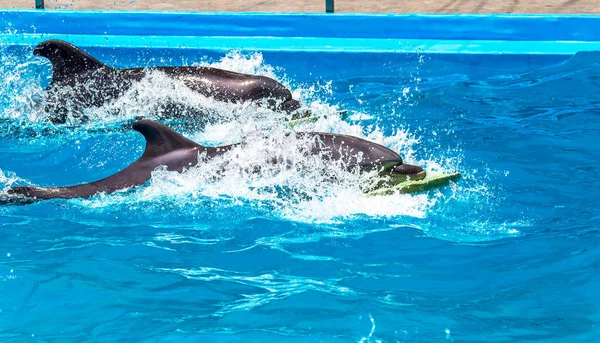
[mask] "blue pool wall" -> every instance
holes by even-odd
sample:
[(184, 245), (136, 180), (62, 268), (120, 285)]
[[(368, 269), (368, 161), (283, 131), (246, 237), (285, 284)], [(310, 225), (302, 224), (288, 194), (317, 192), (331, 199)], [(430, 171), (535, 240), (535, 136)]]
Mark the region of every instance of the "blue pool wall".
[(368, 52), (388, 51), (397, 52), (419, 50), (423, 52), (452, 53), (518, 54), (573, 54), (580, 51), (600, 51), (600, 16), (588, 15), (501, 15), (357, 14), (241, 13), (166, 12), (150, 11), (78, 11), (56, 10), (0, 10), (0, 16), (5, 26), (2, 39), (15, 44), (30, 44), (46, 37), (77, 39), (80, 45), (101, 46), (184, 48), (199, 48), (219, 50), (236, 48), (264, 50), (308, 51), (345, 51)]
[[(146, 66), (168, 63), (174, 65), (187, 64), (201, 56), (213, 60), (232, 50), (263, 53), (269, 64), (282, 67), (290, 77), (303, 77), (309, 69), (334, 70), (338, 67), (336, 57), (343, 53), (345, 60), (351, 59), (356, 65), (398, 63), (398, 59), (406, 59), (409, 65), (419, 58), (413, 55), (424, 56), (430, 66), (437, 61), (458, 63), (464, 67), (481, 67), (506, 68), (514, 72), (552, 65), (568, 59), (577, 54), (600, 50), (600, 15), (498, 15), (380, 14), (268, 13), (222, 13), (137, 11), (0, 10), (3, 26), (0, 32), (0, 43), (5, 51), (12, 49), (32, 50), (35, 45), (46, 39), (62, 39), (79, 46), (109, 65), (117, 67)], [(135, 50), (135, 54), (123, 54), (115, 58), (114, 48)], [(124, 56), (135, 56), (129, 60), (123, 60)]]

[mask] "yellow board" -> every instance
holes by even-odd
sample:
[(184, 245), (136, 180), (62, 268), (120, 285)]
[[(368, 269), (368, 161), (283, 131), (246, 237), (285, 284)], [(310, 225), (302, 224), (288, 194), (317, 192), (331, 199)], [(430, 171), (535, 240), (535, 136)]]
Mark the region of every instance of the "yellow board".
[(405, 181), (390, 187), (379, 188), (366, 193), (369, 196), (388, 195), (396, 193), (412, 193), (425, 191), (433, 188), (437, 188), (445, 186), (451, 182), (455, 182), (461, 177), (461, 173), (453, 173), (451, 174), (434, 174), (425, 178), (425, 179), (417, 181)]

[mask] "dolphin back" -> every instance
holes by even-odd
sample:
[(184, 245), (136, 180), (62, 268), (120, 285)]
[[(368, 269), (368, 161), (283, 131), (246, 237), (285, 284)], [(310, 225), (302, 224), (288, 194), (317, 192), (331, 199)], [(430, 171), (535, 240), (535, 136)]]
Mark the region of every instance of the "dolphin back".
[(70, 199), (75, 198), (88, 198), (100, 192), (111, 193), (121, 189), (129, 188), (143, 184), (150, 178), (153, 171), (160, 166), (166, 166), (168, 170), (181, 171), (188, 166), (198, 164), (198, 151), (202, 146), (186, 138), (169, 128), (159, 123), (148, 120), (141, 120), (133, 124), (133, 129), (141, 133), (146, 141), (145, 151), (140, 158), (124, 169), (109, 177), (96, 181), (79, 185), (63, 187), (50, 187), (20, 186), (11, 188), (7, 191), (10, 197), (17, 197), (16, 202), (27, 202), (31, 200), (44, 200), (56, 198)]
[(335, 161), (343, 161), (348, 169), (352, 169), (356, 167), (367, 170), (382, 168), (387, 169), (403, 163), (402, 159), (398, 153), (382, 145), (357, 137), (342, 134), (320, 133), (301, 133), (300, 136), (308, 135), (315, 140), (312, 146), (311, 154), (320, 154), (323, 158)]
[(46, 40), (37, 45), (33, 52), (33, 55), (45, 57), (51, 61), (53, 68), (52, 74), (53, 82), (57, 82), (68, 78), (83, 72), (96, 70), (102, 68), (109, 68), (98, 60), (77, 47), (67, 42), (59, 40)]

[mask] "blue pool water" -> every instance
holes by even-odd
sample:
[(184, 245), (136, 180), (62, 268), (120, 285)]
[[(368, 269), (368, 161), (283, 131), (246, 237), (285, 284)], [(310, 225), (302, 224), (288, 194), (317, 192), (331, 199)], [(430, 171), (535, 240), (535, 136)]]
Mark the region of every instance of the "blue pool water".
[[(0, 206), (0, 340), (8, 342), (35, 341), (129, 341), (168, 342), (196, 341), (305, 342), (521, 342), (594, 341), (600, 333), (600, 257), (598, 165), (600, 161), (600, 53), (581, 53), (574, 56), (454, 56), (426, 54), (283, 52), (258, 53), (92, 48), (86, 51), (115, 67), (168, 64), (201, 64), (272, 76), (290, 86), (306, 107), (329, 117), (299, 129), (357, 134), (396, 149), (409, 162), (444, 171), (461, 171), (465, 176), (457, 185), (421, 194), (367, 198), (358, 191), (355, 174), (333, 184), (322, 177), (317, 167), (306, 175), (274, 174), (263, 177), (232, 173), (218, 182), (210, 179), (215, 166), (200, 166), (182, 175), (158, 171), (145, 187), (86, 200), (47, 201), (25, 206)], [(183, 101), (212, 108), (214, 119), (207, 127), (179, 125), (177, 130), (198, 141), (216, 144), (238, 141), (262, 131), (270, 133), (273, 145), (251, 147), (236, 161), (240, 165), (270, 153), (293, 154), (280, 133), (289, 129), (266, 110), (248, 105), (227, 105), (185, 96), (185, 92), (156, 74), (110, 106), (90, 112), (94, 120), (82, 125), (54, 127), (44, 122), (45, 114), (35, 106), (49, 77), (49, 63), (31, 56), (32, 47), (1, 47), (0, 91), (2, 123), (0, 129), (0, 180), (2, 189), (14, 184), (65, 185), (98, 179), (118, 171), (140, 155), (145, 144), (140, 134), (125, 129), (136, 115), (148, 114), (174, 93), (183, 94)], [(350, 120), (344, 123), (335, 114), (338, 109), (350, 110)]]

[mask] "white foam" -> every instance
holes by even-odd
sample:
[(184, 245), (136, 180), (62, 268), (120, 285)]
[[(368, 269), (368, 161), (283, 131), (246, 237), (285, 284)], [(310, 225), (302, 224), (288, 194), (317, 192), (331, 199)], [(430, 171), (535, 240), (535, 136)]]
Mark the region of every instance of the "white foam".
[[(342, 164), (325, 162), (318, 156), (307, 155), (303, 152), (310, 147), (310, 140), (278, 131), (265, 136), (261, 133), (247, 136), (245, 144), (207, 162), (203, 162), (183, 173), (176, 173), (161, 169), (154, 172), (148, 186), (127, 194), (128, 199), (109, 197), (99, 197), (90, 201), (86, 206), (97, 207), (112, 206), (114, 201), (152, 202), (163, 201), (170, 203), (188, 203), (205, 199), (218, 199), (241, 204), (254, 203), (269, 209), (269, 215), (296, 221), (331, 223), (344, 218), (360, 215), (379, 217), (407, 216), (423, 218), (428, 208), (435, 204), (436, 198), (423, 194), (417, 195), (397, 194), (389, 196), (367, 197), (361, 187), (376, 178), (375, 173), (363, 173), (348, 171)], [(407, 147), (409, 139), (397, 144)], [(387, 140), (381, 134), (374, 134), (382, 141)], [(404, 134), (397, 134), (398, 139), (403, 140)], [(273, 159), (286, 162), (273, 164)], [(253, 172), (260, 167), (261, 173)]]
[(14, 172), (8, 171), (6, 172), (0, 169), (0, 184), (1, 190), (0, 192), (5, 194), (6, 190), (10, 188), (13, 184), (18, 183), (23, 181), (22, 179), (17, 176)]
[[(115, 125), (141, 116), (158, 119), (159, 107), (170, 100), (204, 112), (208, 121), (205, 126), (191, 127), (184, 133), (191, 139), (209, 145), (227, 144), (247, 140), (247, 144), (207, 163), (202, 163), (183, 173), (177, 173), (160, 170), (155, 171), (147, 186), (106, 195), (99, 195), (89, 200), (73, 200), (72, 203), (96, 210), (111, 210), (118, 206), (154, 211), (158, 208), (191, 208), (218, 202), (219, 206), (253, 206), (266, 215), (294, 221), (332, 223), (357, 216), (382, 217), (406, 216), (418, 218), (426, 218), (428, 210), (442, 199), (439, 193), (412, 195), (400, 194), (376, 197), (366, 197), (360, 187), (374, 175), (348, 172), (340, 165), (323, 163), (319, 158), (304, 157), (301, 152), (306, 143), (285, 134), (291, 131), (284, 120), (285, 115), (252, 103), (236, 104), (226, 103), (202, 96), (160, 72), (154, 71), (112, 103), (85, 112), (91, 119), (88, 125), (95, 127)], [(452, 171), (460, 166), (460, 151), (432, 152), (428, 157), (419, 147), (419, 136), (410, 130), (400, 127), (388, 134), (377, 126), (364, 127), (360, 124), (343, 121), (337, 113), (338, 107), (321, 99), (332, 94), (332, 81), (320, 81), (314, 84), (297, 86), (292, 92), (312, 112), (322, 116), (316, 122), (300, 125), (293, 130), (341, 133), (361, 137), (386, 146), (399, 153), (407, 163), (425, 166), (431, 170)], [(249, 54), (233, 51), (214, 63), (202, 62), (197, 65), (221, 68), (244, 73), (268, 76), (290, 86), (284, 71), (268, 65), (260, 53)], [(19, 109), (19, 103), (30, 103), (33, 95), (41, 93), (41, 86), (35, 85), (30, 94), (23, 92), (13, 105)], [(14, 89), (28, 81), (15, 74), (15, 79), (7, 81), (0, 87)], [(20, 179), (14, 175), (1, 174), (0, 181), (9, 185)], [(290, 161), (285, 165), (273, 165), (270, 160), (274, 157)], [(368, 113), (354, 114), (355, 120), (373, 115)], [(251, 172), (258, 165), (262, 173)], [(27, 63), (20, 66), (26, 74)], [(478, 195), (487, 190), (475, 189)], [(2, 74), (11, 75), (10, 71), (4, 70)], [(412, 88), (403, 97), (412, 94)]]
[(33, 60), (22, 61), (11, 55), (4, 54), (0, 54), (0, 93), (0, 97), (2, 105), (2, 111), (1, 115), (2, 119), (11, 119), (18, 123), (25, 122), (37, 122), (46, 118), (39, 105), (41, 101), (41, 95), (43, 91), (38, 75), (35, 77), (22, 77), (31, 74), (30, 70), (41, 63), (39, 61)]
[(205, 61), (192, 64), (203, 67), (209, 67), (222, 69), (240, 73), (265, 76), (276, 80), (280, 80), (276, 73), (276, 68), (273, 67), (266, 63), (262, 54), (258, 52), (250, 53), (244, 53), (238, 50), (234, 50), (229, 52), (217, 62), (207, 62)]

